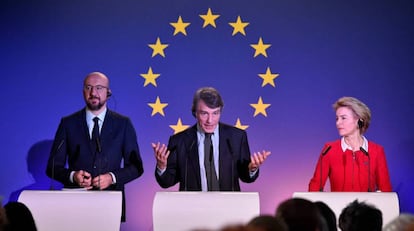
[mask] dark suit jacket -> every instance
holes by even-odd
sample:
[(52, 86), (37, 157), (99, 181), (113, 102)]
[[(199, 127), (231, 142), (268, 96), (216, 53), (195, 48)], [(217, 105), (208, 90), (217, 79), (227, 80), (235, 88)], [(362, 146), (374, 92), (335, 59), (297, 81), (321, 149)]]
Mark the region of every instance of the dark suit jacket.
[[(179, 183), (179, 191), (201, 191), (201, 182), (199, 160), (197, 138), (197, 124), (190, 128), (174, 135), (169, 138), (168, 148), (171, 152), (168, 158), (166, 171), (160, 176), (155, 169), (155, 176), (158, 183), (162, 188), (167, 188)], [(239, 179), (247, 183), (254, 182), (260, 173), (258, 172), (252, 177), (250, 177), (248, 166), (250, 162), (250, 152), (246, 131), (221, 123), (219, 125), (219, 177), (220, 191), (240, 191)]]
[[(62, 182), (66, 188), (73, 188), (80, 187), (76, 184), (69, 181), (71, 171), (85, 170), (92, 174), (92, 178), (103, 173), (112, 172), (116, 178), (116, 184), (111, 185), (107, 190), (117, 190), (122, 191), (124, 196), (124, 184), (125, 184), (137, 178), (143, 174), (143, 166), (137, 142), (136, 132), (129, 118), (121, 115), (108, 109), (101, 130), (100, 137), (101, 153), (97, 153), (95, 144), (90, 140), (88, 127), (86, 121), (86, 111), (83, 109), (69, 116), (62, 118), (56, 133), (54, 142), (48, 162), (46, 173), (50, 177)], [(121, 165), (123, 159), (123, 168)]]

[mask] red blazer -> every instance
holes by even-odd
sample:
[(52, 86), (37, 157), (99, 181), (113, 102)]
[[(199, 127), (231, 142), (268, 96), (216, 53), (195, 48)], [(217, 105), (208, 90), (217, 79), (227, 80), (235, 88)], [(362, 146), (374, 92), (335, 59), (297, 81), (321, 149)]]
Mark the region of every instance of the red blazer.
[[(325, 144), (323, 151), (329, 146), (332, 148), (324, 155), (320, 155), (319, 159), (312, 178), (309, 184), (309, 191), (322, 191), (328, 176), (330, 181), (331, 191), (348, 192), (358, 192), (375, 191), (379, 190), (383, 192), (391, 192), (392, 188), (390, 180), (384, 151), (383, 147), (373, 142), (368, 141), (368, 156), (359, 150), (354, 152), (348, 149), (344, 153), (341, 147), (341, 139)], [(368, 181), (368, 173), (370, 177)]]

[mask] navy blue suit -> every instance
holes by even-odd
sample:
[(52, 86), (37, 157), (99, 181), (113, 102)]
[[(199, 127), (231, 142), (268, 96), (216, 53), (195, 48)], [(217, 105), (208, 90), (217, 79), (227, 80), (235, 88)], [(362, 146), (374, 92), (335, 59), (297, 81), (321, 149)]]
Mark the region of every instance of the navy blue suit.
[[(125, 184), (137, 178), (143, 174), (143, 166), (137, 142), (137, 138), (135, 130), (129, 118), (112, 111), (108, 109), (100, 133), (100, 139), (101, 153), (97, 152), (96, 144), (91, 141), (88, 128), (86, 121), (86, 111), (83, 109), (69, 116), (62, 118), (56, 133), (54, 142), (48, 162), (46, 173), (50, 177), (62, 182), (66, 188), (75, 188), (79, 187), (76, 183), (72, 183), (69, 178), (72, 171), (84, 170), (92, 174), (92, 178), (105, 173), (112, 172), (115, 176), (116, 180), (116, 184), (111, 185), (107, 190), (118, 190), (123, 192), (123, 215), (122, 220), (125, 220), (124, 214), (125, 210), (124, 189)], [(123, 168), (121, 165), (123, 160)]]
[[(165, 171), (161, 176), (157, 173), (157, 168), (155, 171), (155, 176), (158, 183), (162, 188), (167, 188), (179, 183), (179, 191), (202, 191), (201, 182), (197, 138), (197, 126), (195, 125), (190, 128), (185, 130), (170, 137), (168, 147), (171, 152), (167, 161), (167, 167)], [(240, 191), (239, 179), (244, 182), (248, 183), (253, 182), (258, 178), (259, 171), (251, 178), (248, 167), (250, 160), (250, 152), (246, 131), (221, 123), (219, 125), (219, 179), (220, 191)]]

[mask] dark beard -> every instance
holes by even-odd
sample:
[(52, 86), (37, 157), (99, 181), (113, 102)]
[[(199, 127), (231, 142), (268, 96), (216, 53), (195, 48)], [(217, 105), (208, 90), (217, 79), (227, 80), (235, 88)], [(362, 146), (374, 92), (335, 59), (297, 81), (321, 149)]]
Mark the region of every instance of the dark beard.
[(104, 104), (100, 102), (96, 105), (93, 105), (89, 103), (87, 103), (87, 108), (92, 111), (96, 111), (100, 110), (103, 106)]

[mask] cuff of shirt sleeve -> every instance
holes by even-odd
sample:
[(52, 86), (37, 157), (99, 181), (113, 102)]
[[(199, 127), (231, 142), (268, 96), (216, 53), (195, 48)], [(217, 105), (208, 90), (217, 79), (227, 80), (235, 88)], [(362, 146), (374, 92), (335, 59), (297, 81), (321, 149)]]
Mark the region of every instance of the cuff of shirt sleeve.
[(115, 175), (111, 172), (108, 173), (111, 175), (112, 179), (112, 184), (116, 184), (116, 179)]
[(253, 178), (256, 174), (258, 170), (258, 167), (255, 171), (251, 171), (249, 172), (250, 176), (250, 178)]
[(74, 182), (73, 176), (74, 178), (75, 171), (72, 171), (70, 174), (70, 175), (69, 179), (71, 183), (75, 183)]
[(160, 176), (167, 170), (165, 169), (162, 170), (157, 167), (156, 170), (157, 168), (157, 174)]

